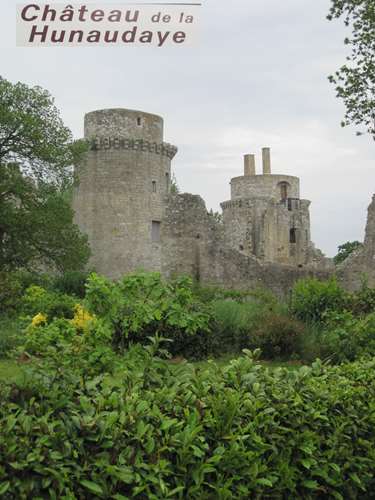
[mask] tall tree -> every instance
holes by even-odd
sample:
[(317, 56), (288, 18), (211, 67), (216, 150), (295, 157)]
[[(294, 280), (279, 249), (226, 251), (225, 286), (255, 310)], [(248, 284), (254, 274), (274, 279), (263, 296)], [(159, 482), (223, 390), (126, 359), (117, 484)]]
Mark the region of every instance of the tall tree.
[(358, 127), (357, 136), (367, 132), (375, 139), (375, 0), (333, 0), (328, 19), (343, 18), (345, 25), (351, 29), (351, 35), (346, 38), (344, 42), (351, 50), (346, 63), (328, 79), (336, 86), (337, 97), (342, 98), (346, 107), (346, 113), (341, 126), (353, 124)]
[(43, 263), (61, 270), (77, 269), (84, 265), (90, 255), (87, 240), (73, 223), (73, 212), (63, 194), (73, 181), (72, 166), (81, 160), (88, 146), (82, 141), (74, 141), (70, 130), (64, 126), (59, 113), (50, 94), (39, 87), (30, 87), (21, 83), (14, 84), (0, 77), (0, 270), (34, 267)]

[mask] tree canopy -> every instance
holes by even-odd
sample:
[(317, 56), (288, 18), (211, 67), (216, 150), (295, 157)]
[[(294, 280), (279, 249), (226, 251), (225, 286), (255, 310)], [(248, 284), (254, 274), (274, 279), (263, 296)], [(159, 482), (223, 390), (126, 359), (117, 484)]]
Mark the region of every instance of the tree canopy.
[(77, 269), (87, 262), (89, 251), (87, 240), (73, 223), (73, 212), (63, 195), (73, 182), (72, 166), (79, 161), (86, 150), (86, 144), (82, 141), (75, 142), (70, 131), (64, 124), (50, 94), (39, 87), (30, 87), (21, 83), (14, 84), (0, 77), (0, 270), (33, 267), (37, 265), (50, 265), (60, 270)]
[(343, 18), (346, 26), (351, 29), (351, 35), (345, 38), (344, 42), (351, 50), (346, 63), (328, 78), (336, 87), (337, 97), (343, 99), (346, 108), (346, 113), (341, 126), (346, 126), (352, 124), (359, 128), (357, 134), (369, 133), (375, 141), (375, 4), (374, 0), (333, 0), (328, 17), (329, 20)]
[(356, 250), (363, 247), (362, 243), (358, 241), (353, 241), (351, 242), (347, 242), (339, 246), (337, 255), (334, 258), (334, 263), (337, 265), (341, 263), (345, 260)]

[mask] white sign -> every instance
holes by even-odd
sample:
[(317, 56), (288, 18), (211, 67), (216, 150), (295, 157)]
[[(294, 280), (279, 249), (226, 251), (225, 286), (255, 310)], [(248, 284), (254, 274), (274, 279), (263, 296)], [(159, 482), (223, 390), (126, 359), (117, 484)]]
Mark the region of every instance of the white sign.
[(28, 47), (51, 47), (62, 46), (66, 47), (99, 46), (145, 46), (164, 47), (193, 45), (196, 41), (197, 33), (197, 27), (201, 4), (197, 3), (150, 4), (138, 4), (108, 5), (76, 3), (71, 5), (30, 3), (17, 6), (17, 46)]

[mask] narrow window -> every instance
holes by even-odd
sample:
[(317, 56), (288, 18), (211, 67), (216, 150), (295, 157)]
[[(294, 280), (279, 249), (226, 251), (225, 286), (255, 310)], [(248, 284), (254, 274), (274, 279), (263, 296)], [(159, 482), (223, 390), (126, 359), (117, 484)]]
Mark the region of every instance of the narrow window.
[(137, 120), (137, 125), (140, 126), (141, 126), (142, 122), (140, 117), (138, 117)]
[(152, 221), (152, 242), (156, 243), (160, 242), (160, 227), (161, 225), (160, 221)]
[(296, 228), (291, 228), (290, 231), (290, 243), (296, 243), (297, 241), (297, 233), (296, 235), (297, 231)]
[(168, 193), (169, 191), (169, 173), (167, 173), (165, 174), (166, 180), (166, 187)]
[(152, 192), (155, 193), (157, 192), (156, 185), (156, 181), (152, 181)]
[(281, 200), (286, 200), (288, 197), (288, 184), (286, 182), (282, 182), (280, 185), (280, 188)]

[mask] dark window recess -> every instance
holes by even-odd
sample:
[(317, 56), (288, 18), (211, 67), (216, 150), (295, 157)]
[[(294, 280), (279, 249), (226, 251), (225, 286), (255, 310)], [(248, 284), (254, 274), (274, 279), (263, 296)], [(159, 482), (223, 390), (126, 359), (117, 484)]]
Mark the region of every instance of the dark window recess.
[(244, 246), (243, 245), (239, 245), (239, 250), (242, 251), (244, 250)]
[(288, 184), (286, 182), (282, 182), (281, 184), (280, 182), (280, 188), (281, 200), (286, 200), (288, 197)]
[(297, 230), (295, 228), (291, 228), (290, 231), (290, 243), (296, 243), (297, 241)]
[(167, 173), (165, 174), (166, 178), (166, 188), (168, 192), (169, 190), (169, 174)]
[(152, 181), (152, 192), (155, 193), (157, 192), (156, 185), (156, 181)]
[(290, 198), (288, 198), (288, 211), (292, 211), (293, 208), (292, 203), (292, 199)]
[(152, 221), (152, 242), (158, 243), (159, 241), (160, 243), (160, 229), (161, 225), (160, 221)]
[(200, 234), (197, 234), (196, 237), (196, 239), (200, 239)]
[(140, 126), (141, 126), (142, 122), (140, 117), (138, 117), (137, 120), (137, 125)]

